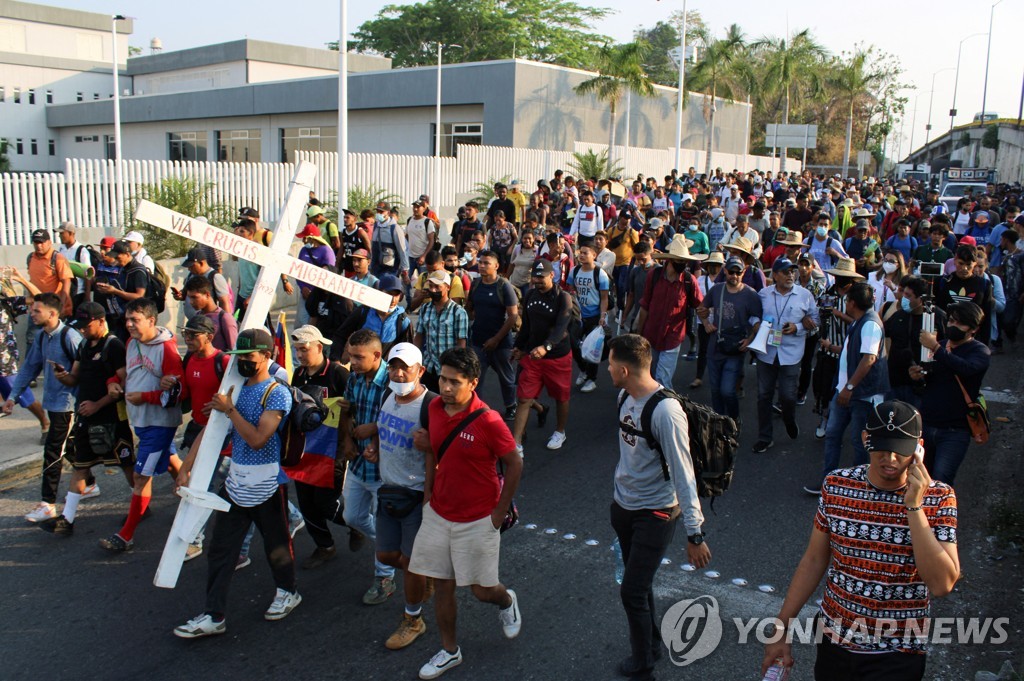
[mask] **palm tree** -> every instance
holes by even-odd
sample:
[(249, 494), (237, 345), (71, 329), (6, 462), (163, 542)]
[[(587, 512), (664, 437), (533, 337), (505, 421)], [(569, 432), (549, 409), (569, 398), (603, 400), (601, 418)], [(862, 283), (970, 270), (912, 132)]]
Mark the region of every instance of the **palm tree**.
[(710, 176), (711, 171), (716, 107), (716, 101), (719, 96), (729, 101), (745, 93), (749, 94), (754, 89), (756, 82), (748, 60), (744, 58), (746, 54), (746, 43), (744, 34), (738, 25), (732, 24), (723, 38), (715, 40), (707, 30), (701, 32), (698, 41), (703, 45), (699, 60), (687, 73), (690, 85), (695, 90), (704, 92), (711, 100), (706, 114), (709, 130), (707, 137), (706, 162), (705, 174)]
[[(783, 94), (783, 124), (788, 124), (791, 107), (791, 100), (794, 90), (813, 98), (820, 97), (824, 90), (824, 79), (819, 64), (827, 56), (827, 52), (813, 37), (809, 29), (804, 29), (790, 38), (764, 37), (750, 45), (751, 49), (764, 57), (764, 67), (761, 74), (766, 91), (776, 90)], [(781, 150), (780, 172), (785, 171), (787, 155), (787, 150), (784, 146)]]
[(629, 90), (645, 97), (654, 96), (654, 87), (643, 66), (650, 49), (650, 44), (643, 40), (636, 40), (626, 44), (601, 47), (597, 54), (598, 75), (579, 84), (572, 89), (578, 95), (592, 95), (608, 105), (610, 117), (609, 125), (610, 131), (606, 174), (611, 175), (615, 142), (616, 116), (617, 106), (625, 91)]
[(871, 95), (874, 86), (882, 81), (882, 74), (878, 72), (868, 72), (867, 67), (871, 50), (863, 50), (858, 48), (849, 59), (838, 63), (828, 82), (829, 87), (847, 106), (846, 136), (843, 154), (843, 177), (847, 177), (848, 173), (852, 142), (852, 136), (855, 105)]

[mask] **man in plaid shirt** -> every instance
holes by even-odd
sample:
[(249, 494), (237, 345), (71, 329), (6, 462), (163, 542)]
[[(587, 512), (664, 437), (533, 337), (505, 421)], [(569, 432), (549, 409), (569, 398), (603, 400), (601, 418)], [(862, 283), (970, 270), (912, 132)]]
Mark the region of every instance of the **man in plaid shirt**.
[(453, 348), (466, 348), (469, 334), (469, 319), (466, 310), (449, 298), (451, 279), (450, 274), (442, 269), (429, 274), (426, 281), (427, 288), (431, 302), (420, 309), (414, 344), (422, 350), (425, 372), (421, 382), (431, 391), (439, 392), (440, 357), (447, 350)]
[[(369, 462), (364, 456), (377, 431), (377, 419), (388, 382), (387, 366), (382, 360), (382, 347), (380, 339), (372, 330), (360, 329), (351, 335), (347, 344), (347, 351), (350, 361), (350, 376), (343, 395), (351, 407), (342, 419), (339, 440), (344, 457), (349, 463), (343, 486), (344, 511), (343, 518), (350, 530), (349, 549), (358, 552), (367, 536), (372, 541), (376, 540), (375, 513), (377, 506), (377, 492), (382, 483), (376, 463)], [(385, 602), (395, 591), (393, 567), (375, 560), (375, 578), (373, 584), (363, 597), (364, 604), (371, 605)]]

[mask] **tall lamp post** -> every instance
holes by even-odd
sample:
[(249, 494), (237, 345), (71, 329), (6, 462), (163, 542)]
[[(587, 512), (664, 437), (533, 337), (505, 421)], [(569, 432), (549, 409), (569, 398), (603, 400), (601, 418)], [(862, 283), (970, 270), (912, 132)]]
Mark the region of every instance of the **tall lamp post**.
[(115, 177), (115, 204), (114, 217), (116, 224), (117, 234), (122, 233), (124, 226), (124, 209), (123, 200), (121, 137), (120, 106), (119, 73), (117, 47), (117, 22), (127, 19), (122, 15), (112, 15), (112, 62), (114, 109), (114, 143)]
[(941, 69), (933, 73), (932, 82), (929, 99), (928, 117), (926, 125), (926, 134), (925, 149), (928, 145), (930, 140), (930, 132), (932, 128), (931, 122), (932, 108), (935, 85), (935, 79), (938, 74), (944, 72), (951, 70), (954, 70), (954, 67), (946, 67), (948, 68)]
[(338, 154), (337, 179), (338, 218), (342, 218), (341, 212), (348, 207), (348, 94), (347, 57), (347, 0), (340, 0), (339, 53), (338, 98), (337, 150)]
[(441, 193), (440, 170), (442, 127), (441, 115), (442, 89), (442, 55), (444, 47), (455, 48), (462, 48), (460, 44), (445, 44), (438, 42), (437, 47), (437, 70), (436, 103), (435, 140), (433, 193), (432, 200), (435, 206), (439, 204)]
[(993, 25), (994, 11), (995, 7), (1004, 0), (998, 0), (991, 6), (990, 13), (990, 22), (987, 45), (985, 69), (983, 92), (982, 113), (984, 122), (984, 114), (986, 113), (987, 93), (988, 76), (991, 47), (991, 38)]
[(680, 170), (680, 159), (682, 140), (683, 111), (685, 76), (686, 48), (687, 8), (687, 0), (683, 0), (683, 5), (682, 24), (680, 32), (679, 78), (677, 96), (677, 114), (675, 143), (674, 166), (676, 170)]
[(955, 81), (952, 105), (950, 111), (950, 132), (952, 132), (954, 125), (954, 120), (957, 113), (956, 106), (956, 99), (958, 87), (958, 83), (960, 64), (962, 51), (962, 47), (965, 41), (971, 38), (986, 34), (982, 32), (972, 34), (964, 38), (959, 42)]

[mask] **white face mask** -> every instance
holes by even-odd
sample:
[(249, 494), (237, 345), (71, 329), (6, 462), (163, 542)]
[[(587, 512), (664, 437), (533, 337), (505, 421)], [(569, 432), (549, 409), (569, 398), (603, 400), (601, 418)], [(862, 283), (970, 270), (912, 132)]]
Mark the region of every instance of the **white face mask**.
[(393, 393), (399, 396), (406, 396), (410, 394), (415, 390), (417, 383), (413, 382), (402, 383), (393, 381), (389, 381), (389, 386)]
[(885, 273), (890, 274), (894, 273), (897, 270), (898, 266), (896, 263), (884, 262), (882, 266)]

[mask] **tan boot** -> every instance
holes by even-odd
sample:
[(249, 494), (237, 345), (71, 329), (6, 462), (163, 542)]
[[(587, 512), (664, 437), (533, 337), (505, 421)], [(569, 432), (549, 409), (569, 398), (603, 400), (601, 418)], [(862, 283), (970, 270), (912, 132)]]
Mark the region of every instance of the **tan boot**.
[(396, 630), (386, 641), (385, 646), (390, 650), (399, 650), (411, 644), (420, 636), (426, 632), (426, 626), (422, 616), (413, 616), (403, 613), (403, 617), (401, 622)]

